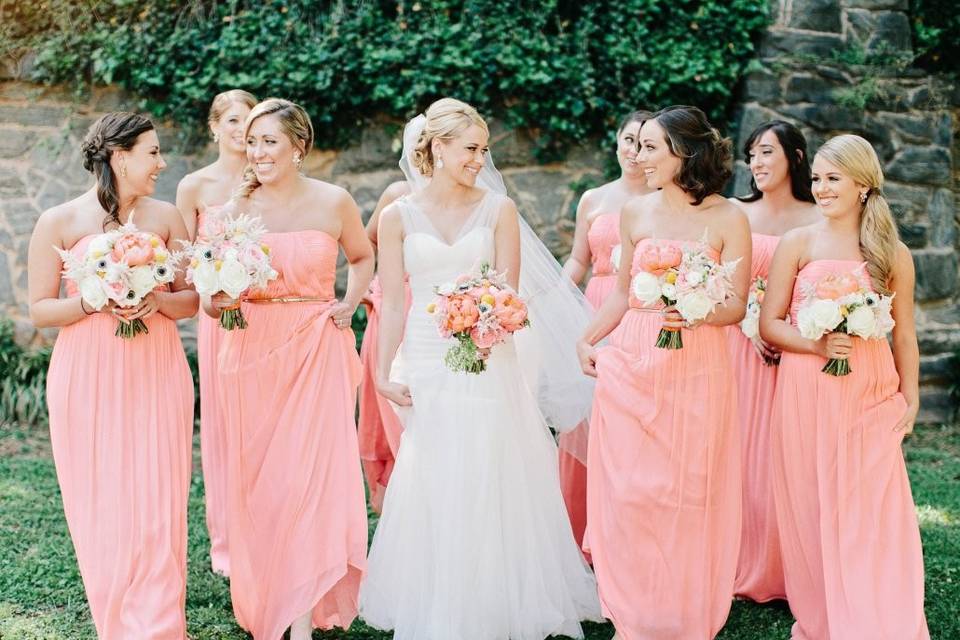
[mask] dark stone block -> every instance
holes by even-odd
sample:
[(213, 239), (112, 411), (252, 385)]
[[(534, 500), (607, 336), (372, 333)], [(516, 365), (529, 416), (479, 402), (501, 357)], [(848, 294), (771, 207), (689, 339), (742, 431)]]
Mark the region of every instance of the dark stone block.
[(822, 32), (840, 33), (842, 28), (841, 21), (841, 4), (835, 0), (794, 0), (790, 20), (786, 26), (793, 28)]
[(359, 144), (348, 149), (338, 155), (336, 161), (334, 169), (334, 174), (350, 173), (379, 170), (383, 168), (387, 160), (399, 157), (400, 148), (402, 144), (402, 127), (398, 124), (384, 125), (363, 128), (360, 133)]
[(33, 131), (17, 128), (4, 127), (0, 129), (0, 158), (7, 159), (14, 159), (19, 157), (26, 153), (32, 146), (36, 140), (37, 134)]
[(14, 170), (5, 168), (0, 168), (0, 198), (5, 200), (26, 197), (26, 189), (24, 184), (20, 177)]
[[(918, 332), (918, 339), (919, 349), (921, 353), (937, 353), (949, 351), (960, 348), (960, 331), (952, 328), (939, 328), (925, 327), (923, 330)], [(957, 324), (955, 315), (952, 320), (942, 323), (945, 324)]]
[(761, 42), (760, 52), (762, 57), (767, 58), (776, 57), (782, 54), (805, 54), (828, 58), (834, 51), (842, 49), (845, 45), (843, 38), (839, 34), (813, 33), (806, 31), (796, 31), (773, 26), (765, 34)]
[(840, 85), (833, 81), (807, 73), (799, 73), (790, 76), (787, 80), (784, 100), (791, 103), (806, 102), (829, 104), (834, 102), (834, 92)]
[(933, 139), (934, 144), (948, 148), (952, 145), (954, 137), (953, 132), (953, 118), (950, 112), (942, 111), (935, 117)]
[(864, 122), (864, 111), (831, 104), (818, 105), (814, 104), (788, 105), (782, 109), (783, 113), (819, 129), (827, 131), (857, 131), (862, 130)]
[(29, 126), (59, 127), (69, 112), (67, 108), (35, 104), (21, 107), (9, 105), (0, 105), (0, 122)]
[(942, 353), (931, 355), (922, 355), (920, 361), (920, 383), (941, 382), (949, 382), (956, 364), (953, 363), (953, 353)]
[[(897, 226), (901, 240), (912, 249), (918, 249), (926, 247), (928, 231), (926, 225), (916, 223), (898, 222)], [(899, 217), (895, 211), (895, 217)]]
[(936, 190), (929, 206), (928, 213), (931, 225), (931, 241), (934, 246), (951, 247), (955, 245), (957, 238), (958, 224), (954, 193), (949, 189), (944, 188)]
[(751, 72), (746, 76), (745, 83), (744, 97), (745, 101), (755, 101), (768, 104), (778, 102), (781, 98), (781, 90), (778, 76), (765, 69), (762, 69)]
[(896, 148), (889, 127), (885, 126), (876, 118), (868, 114), (865, 119), (862, 131), (865, 138), (869, 141), (876, 151), (882, 164), (889, 162), (895, 156)]
[(906, 182), (948, 186), (952, 180), (951, 169), (951, 156), (949, 151), (942, 147), (924, 147), (908, 146), (901, 151), (885, 169), (886, 176), (891, 179)]
[(951, 398), (947, 387), (936, 385), (925, 385), (920, 388), (920, 410), (915, 424), (925, 425), (946, 424), (952, 422), (956, 417), (956, 402)]
[(882, 127), (892, 129), (907, 141), (923, 144), (932, 144), (936, 129), (936, 123), (931, 114), (922, 112), (900, 113), (890, 113), (880, 112), (875, 117)]
[(896, 51), (908, 52), (912, 50), (911, 32), (909, 21), (905, 13), (898, 11), (874, 11), (863, 9), (850, 9), (845, 12), (850, 28), (850, 36), (864, 47), (867, 52)]
[(844, 0), (843, 5), (847, 8), (857, 8), (873, 10), (893, 10), (906, 11), (908, 8), (908, 0)]
[[(940, 306), (925, 310), (926, 317), (931, 322), (943, 325), (960, 325), (960, 303), (955, 303), (944, 306)], [(933, 349), (923, 348), (922, 352), (930, 352), (947, 350), (952, 347), (948, 345), (938, 349)], [(957, 343), (954, 347), (960, 347), (960, 338)], [(960, 332), (956, 333), (960, 336)]]
[(916, 287), (915, 296), (918, 301), (925, 301), (946, 298), (953, 295), (957, 291), (958, 279), (958, 262), (956, 253), (948, 249), (927, 249), (912, 252), (916, 270)]

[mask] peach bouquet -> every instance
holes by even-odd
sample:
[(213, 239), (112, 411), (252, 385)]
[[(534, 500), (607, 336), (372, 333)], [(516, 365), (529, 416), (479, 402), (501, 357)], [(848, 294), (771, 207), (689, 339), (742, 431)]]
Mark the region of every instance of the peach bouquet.
[(508, 336), (529, 325), (526, 304), (506, 282), (505, 274), (494, 271), (487, 263), (483, 263), (477, 271), (459, 276), (454, 282), (442, 284), (434, 288), (437, 297), (427, 308), (427, 312), (434, 316), (441, 337), (454, 338), (458, 342), (447, 351), (444, 361), (451, 370), (478, 374), (486, 370), (486, 363), (482, 353), (505, 341)]
[[(696, 322), (704, 319), (719, 304), (723, 304), (732, 291), (732, 278), (740, 259), (727, 263), (720, 263), (709, 256), (705, 238), (692, 247), (684, 249), (669, 243), (651, 243), (640, 249), (639, 264), (640, 269), (631, 282), (632, 294), (646, 307), (674, 307), (686, 322)], [(655, 347), (667, 349), (681, 349), (683, 345), (680, 329), (664, 327), (659, 332)]]
[[(82, 257), (54, 246), (64, 263), (63, 276), (76, 284), (82, 299), (92, 308), (99, 311), (110, 302), (122, 307), (131, 307), (139, 305), (145, 296), (156, 288), (170, 284), (175, 278), (177, 257), (168, 251), (159, 237), (152, 233), (141, 231), (134, 225), (132, 212), (128, 222), (117, 229), (93, 236)], [(130, 321), (120, 320), (114, 335), (128, 339), (149, 331), (141, 318)]]
[[(184, 255), (190, 260), (186, 272), (186, 280), (193, 285), (199, 294), (209, 296), (222, 292), (237, 300), (249, 289), (263, 289), (268, 283), (279, 275), (271, 266), (268, 246), (261, 241), (266, 229), (258, 217), (238, 213), (230, 204), (219, 207), (207, 207), (204, 213), (204, 224), (199, 228), (196, 241), (192, 243), (184, 243)], [(220, 316), (220, 324), (225, 330), (246, 329), (247, 323), (238, 304), (235, 308), (223, 310)]]
[[(861, 284), (862, 278), (856, 272), (830, 274), (812, 283), (806, 283), (802, 289), (804, 303), (797, 313), (797, 326), (803, 338), (817, 340), (827, 333), (839, 332), (865, 339), (883, 339), (893, 328), (895, 323), (892, 317), (892, 296), (881, 295)], [(821, 371), (834, 376), (844, 376), (851, 373), (848, 359), (828, 359)], [(865, 280), (862, 264), (858, 271)]]

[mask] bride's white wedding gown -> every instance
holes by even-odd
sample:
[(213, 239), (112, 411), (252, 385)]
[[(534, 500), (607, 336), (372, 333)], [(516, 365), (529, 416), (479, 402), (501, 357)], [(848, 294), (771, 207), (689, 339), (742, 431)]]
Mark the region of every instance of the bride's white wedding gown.
[(434, 297), (433, 287), (452, 280), (484, 261), (495, 264), (494, 228), (505, 197), (488, 191), (451, 245), (442, 240), (424, 213), (406, 199), (399, 201), (404, 230), (403, 256), (413, 298), (400, 351), (391, 378), (408, 384), (414, 405), (398, 409), (405, 429), (372, 547), (360, 597), (361, 618), (374, 627), (394, 630), (400, 640), (541, 640), (551, 634), (582, 637), (580, 619), (601, 620), (595, 580), (576, 545), (559, 487), (557, 448), (523, 377), (512, 339), (493, 348), (484, 374), (453, 373), (444, 365), (444, 355), (454, 340), (441, 338), (426, 308)]

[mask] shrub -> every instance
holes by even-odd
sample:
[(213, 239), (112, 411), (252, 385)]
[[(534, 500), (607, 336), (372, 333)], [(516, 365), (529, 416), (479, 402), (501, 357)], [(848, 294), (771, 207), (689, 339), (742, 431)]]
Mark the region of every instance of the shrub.
[(44, 19), (24, 10), (24, 20), (33, 24), (17, 37), (37, 51), (36, 78), (50, 82), (114, 83), (143, 98), (140, 106), (157, 116), (173, 118), (192, 131), (201, 132), (210, 98), (224, 88), (243, 87), (260, 96), (277, 95), (301, 102), (312, 114), (320, 147), (339, 146), (356, 137), (356, 129), (381, 114), (405, 118), (444, 94), (457, 96), (511, 126), (533, 130), (541, 157), (561, 157), (564, 147), (588, 135), (607, 133), (625, 111), (683, 103), (700, 105), (721, 127), (728, 121), (738, 80), (766, 23), (767, 0), (614, 0), (584, 3), (558, 0), (313, 1), (97, 0), (88, 3), (48, 0)]

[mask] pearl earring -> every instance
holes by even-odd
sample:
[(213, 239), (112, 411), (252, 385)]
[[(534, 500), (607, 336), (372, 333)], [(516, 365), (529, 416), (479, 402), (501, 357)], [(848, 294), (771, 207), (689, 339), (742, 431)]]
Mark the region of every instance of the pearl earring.
[(444, 167), (444, 163), (442, 159), (443, 158), (438, 157), (436, 161), (436, 167), (441, 169)]
[(213, 141), (216, 143), (218, 143), (220, 139), (220, 137), (219, 133), (214, 133), (213, 137)]

